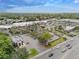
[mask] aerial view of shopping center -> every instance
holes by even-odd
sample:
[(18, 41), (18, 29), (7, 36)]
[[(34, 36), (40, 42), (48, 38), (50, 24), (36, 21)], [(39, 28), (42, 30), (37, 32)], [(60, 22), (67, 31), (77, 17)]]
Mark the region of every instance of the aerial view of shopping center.
[(79, 59), (79, 0), (47, 0), (0, 0), (0, 59)]

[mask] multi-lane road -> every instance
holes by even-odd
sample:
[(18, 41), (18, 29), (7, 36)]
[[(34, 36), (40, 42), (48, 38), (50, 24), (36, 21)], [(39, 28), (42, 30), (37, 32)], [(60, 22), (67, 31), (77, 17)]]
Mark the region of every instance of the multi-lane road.
[[(41, 53), (33, 58), (34, 59), (78, 59), (79, 55), (78, 56), (79, 52), (78, 54), (79, 50), (79, 42), (78, 44), (79, 40), (79, 36), (75, 36), (75, 38), (74, 36), (70, 42), (66, 42), (65, 44), (63, 43), (55, 48), (55, 49), (52, 48), (42, 53)], [(65, 46), (68, 44), (69, 44), (73, 47), (70, 49), (69, 49)], [(50, 57), (50, 56), (52, 53), (53, 55)], [(77, 57), (76, 58), (76, 56), (77, 56)]]
[[(74, 47), (65, 53), (60, 59), (79, 59), (79, 38), (76, 38)], [(78, 39), (78, 40), (77, 41), (77, 39)]]

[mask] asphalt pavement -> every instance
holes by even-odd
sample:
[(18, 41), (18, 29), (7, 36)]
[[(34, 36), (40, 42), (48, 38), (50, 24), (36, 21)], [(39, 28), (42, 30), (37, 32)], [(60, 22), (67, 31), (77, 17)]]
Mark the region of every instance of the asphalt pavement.
[[(64, 54), (60, 59), (79, 59), (79, 42), (78, 44), (79, 40), (76, 40), (77, 44), (75, 44), (75, 46)], [(79, 39), (78, 37), (77, 39)]]

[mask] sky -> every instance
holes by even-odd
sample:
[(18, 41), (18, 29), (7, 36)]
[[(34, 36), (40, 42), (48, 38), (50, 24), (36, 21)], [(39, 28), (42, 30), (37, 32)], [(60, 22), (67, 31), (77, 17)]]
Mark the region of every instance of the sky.
[(71, 12), (75, 12), (79, 13), (79, 0), (0, 0), (0, 12), (5, 12), (18, 13), (55, 13), (68, 12), (66, 13)]

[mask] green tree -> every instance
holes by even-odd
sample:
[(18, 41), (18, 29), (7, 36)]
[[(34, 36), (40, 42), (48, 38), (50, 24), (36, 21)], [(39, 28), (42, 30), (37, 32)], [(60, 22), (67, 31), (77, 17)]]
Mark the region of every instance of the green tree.
[(53, 36), (48, 32), (43, 32), (38, 38), (39, 42), (44, 44), (45, 46), (47, 43), (48, 39), (49, 39)]
[(14, 49), (12, 45), (11, 40), (8, 35), (4, 34), (5, 33), (0, 33), (0, 59), (9, 59), (11, 54), (14, 50)]

